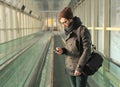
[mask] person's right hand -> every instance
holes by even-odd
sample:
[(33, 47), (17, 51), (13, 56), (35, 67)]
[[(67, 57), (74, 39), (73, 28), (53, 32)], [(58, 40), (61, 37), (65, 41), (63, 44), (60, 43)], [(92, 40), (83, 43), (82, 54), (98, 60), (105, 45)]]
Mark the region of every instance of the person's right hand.
[(62, 54), (63, 52), (62, 48), (60, 47), (56, 47), (56, 51), (54, 51), (58, 54)]

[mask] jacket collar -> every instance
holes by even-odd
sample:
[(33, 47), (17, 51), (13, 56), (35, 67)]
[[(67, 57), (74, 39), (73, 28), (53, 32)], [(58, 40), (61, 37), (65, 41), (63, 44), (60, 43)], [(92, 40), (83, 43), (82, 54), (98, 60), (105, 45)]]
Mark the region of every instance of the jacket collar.
[(72, 31), (76, 29), (80, 26), (81, 26), (82, 22), (81, 22), (80, 18), (79, 18), (75, 16), (73, 19), (73, 22), (72, 22), (70, 27), (65, 29), (64, 28), (65, 32), (66, 36), (67, 35)]

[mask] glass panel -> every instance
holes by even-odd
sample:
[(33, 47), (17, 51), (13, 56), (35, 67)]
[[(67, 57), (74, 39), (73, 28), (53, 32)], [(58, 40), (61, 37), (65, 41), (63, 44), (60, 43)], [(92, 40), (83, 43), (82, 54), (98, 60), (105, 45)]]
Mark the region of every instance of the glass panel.
[[(1, 28), (2, 24), (2, 14), (0, 14), (0, 42), (1, 44), (1, 36), (2, 38), (1, 34), (1, 30), (2, 26)], [(1, 5), (0, 3), (0, 13), (2, 12)]]
[[(110, 72), (116, 76), (117, 77), (120, 77), (120, 68), (112, 63), (110, 63)], [(118, 78), (118, 79), (119, 79), (120, 78)]]
[(10, 3), (12, 1), (10, 0), (5, 0), (5, 2)]
[(102, 51), (102, 31), (100, 30), (98, 30), (97, 34), (98, 32), (98, 40), (97, 38), (98, 42), (98, 49), (101, 53)]
[(9, 19), (8, 21), (9, 17), (9, 8), (7, 7), (5, 7), (5, 11), (6, 23), (6, 27), (8, 30), (9, 26)]
[(12, 2), (13, 6), (17, 6), (18, 3), (17, 0), (12, 0)]
[(5, 20), (4, 12), (5, 14), (4, 9), (4, 7), (1, 3), (0, 5), (0, 43), (2, 43), (6, 41), (6, 37), (5, 34), (6, 36), (5, 25), (5, 21), (4, 18)]
[(110, 38), (110, 56), (115, 62), (120, 63), (120, 43), (119, 45), (120, 41), (120, 31), (111, 31), (110, 35), (111, 33)]
[[(87, 16), (88, 18), (87, 23), (88, 21), (88, 26), (90, 26), (91, 28), (92, 24), (91, 18), (92, 20), (91, 15), (92, 17), (91, 7), (91, 3), (87, 3), (90, 5), (88, 5), (89, 7), (88, 8), (89, 12), (88, 10), (89, 14), (88, 12), (89, 15)], [(92, 1), (90, 0), (89, 0), (90, 2)]]
[(10, 36), (10, 29), (9, 31), (10, 27), (10, 19), (9, 18), (10, 12), (8, 7), (5, 7), (5, 18), (6, 30), (6, 40), (8, 41), (10, 38), (9, 34)]
[(92, 26), (93, 21), (93, 16), (92, 15), (93, 11), (92, 7), (93, 9), (93, 4), (91, 0), (91, 8), (90, 11), (91, 9), (90, 17), (91, 15), (90, 19), (91, 21), (90, 22), (92, 28), (93, 24)]
[(103, 0), (99, 0), (98, 3), (99, 8), (98, 11), (98, 26), (101, 27), (103, 26)]
[(114, 74), (115, 77), (116, 75), (116, 78), (120, 79), (117, 77), (120, 77), (120, 68), (114, 64), (112, 63), (110, 63), (110, 71), (113, 75)]
[(114, 26), (120, 27), (120, 0), (111, 0), (111, 24), (112, 28)]

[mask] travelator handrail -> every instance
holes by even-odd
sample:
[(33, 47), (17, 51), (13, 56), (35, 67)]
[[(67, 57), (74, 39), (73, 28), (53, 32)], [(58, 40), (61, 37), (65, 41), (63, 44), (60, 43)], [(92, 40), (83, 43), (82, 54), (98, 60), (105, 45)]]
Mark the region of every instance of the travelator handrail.
[(120, 67), (120, 64), (119, 63), (114, 61), (112, 58), (108, 57), (107, 57), (103, 55), (105, 59), (119, 67)]
[(33, 39), (32, 43), (22, 49), (14, 55), (4, 62), (0, 65), (0, 71), (3, 69), (13, 61), (25, 52), (30, 48), (37, 42), (39, 38), (34, 40)]
[(111, 58), (110, 57), (106, 57), (106, 56), (102, 54), (104, 53), (102, 53), (97, 50), (96, 50), (96, 46), (94, 45), (92, 45), (92, 49), (93, 49), (98, 52), (99, 54), (103, 56), (103, 58), (112, 63), (118, 66), (119, 68), (120, 66), (120, 64), (116, 62)]
[(25, 87), (39, 87), (41, 76), (41, 75), (45, 61), (46, 56), (49, 48), (49, 46), (51, 42), (51, 37), (50, 39), (47, 43), (45, 49), (43, 49), (44, 51), (43, 50), (41, 57), (40, 55), (40, 60), (37, 61), (39, 61), (36, 67), (35, 66), (35, 70), (32, 72), (31, 76), (28, 77), (30, 77), (30, 81), (29, 81), (27, 86)]
[[(48, 51), (49, 46), (51, 41), (51, 38), (47, 40), (47, 43), (46, 43), (44, 48), (42, 52), (42, 55), (39, 55), (39, 59), (34, 68), (34, 70), (32, 70), (32, 73), (31, 71), (27, 78), (25, 82), (24, 83), (24, 87), (39, 87), (39, 85), (41, 77), (41, 72), (44, 65), (46, 55)], [(31, 41), (33, 41), (29, 43), (31, 44), (29, 44), (20, 50), (19, 52), (15, 53), (15, 55), (14, 55), (0, 65), (0, 71), (1, 71), (15, 60), (20, 56), (23, 54), (32, 47), (39, 41), (40, 41), (41, 38), (35, 36)]]

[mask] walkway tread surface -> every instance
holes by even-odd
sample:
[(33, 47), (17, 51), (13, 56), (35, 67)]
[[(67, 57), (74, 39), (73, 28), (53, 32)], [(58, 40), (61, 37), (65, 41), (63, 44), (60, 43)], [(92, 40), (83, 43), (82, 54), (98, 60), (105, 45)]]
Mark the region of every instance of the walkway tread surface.
[[(59, 55), (55, 53), (54, 56), (54, 72), (53, 83), (53, 87), (71, 87), (71, 84), (67, 74), (65, 73), (65, 69), (64, 56), (63, 55)], [(55, 35), (57, 36), (54, 36), (54, 46), (55, 44), (54, 50), (55, 48), (56, 47), (64, 47), (62, 45), (62, 41), (59, 35)]]

